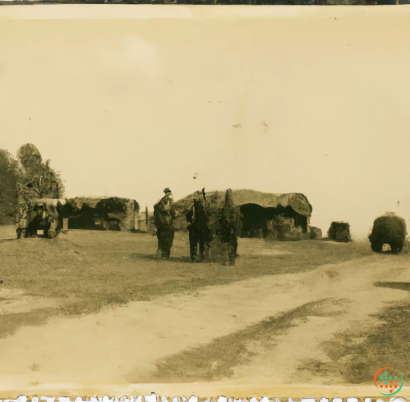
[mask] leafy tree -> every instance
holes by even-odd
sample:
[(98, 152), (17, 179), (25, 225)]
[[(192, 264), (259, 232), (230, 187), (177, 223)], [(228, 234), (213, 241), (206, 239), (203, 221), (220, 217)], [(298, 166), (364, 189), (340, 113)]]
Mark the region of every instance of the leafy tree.
[(0, 149), (0, 225), (11, 224), (15, 223), (15, 216), (17, 200), (17, 185), (21, 177), (21, 172), (18, 163), (8, 151)]
[(50, 166), (50, 160), (47, 160), (45, 164), (42, 161), (42, 157), (38, 149), (32, 144), (25, 144), (19, 148), (17, 155), (23, 171), (25, 184), (32, 183), (35, 187), (40, 198), (63, 198), (64, 194), (64, 186), (59, 173), (55, 172)]

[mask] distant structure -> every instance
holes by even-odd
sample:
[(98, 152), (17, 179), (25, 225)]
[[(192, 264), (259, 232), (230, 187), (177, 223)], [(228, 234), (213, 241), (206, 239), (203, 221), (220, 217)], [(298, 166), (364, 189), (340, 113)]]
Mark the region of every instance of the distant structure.
[(68, 198), (66, 203), (62, 208), (62, 214), (65, 219), (68, 219), (68, 229), (110, 230), (115, 231), (135, 231), (139, 229), (140, 215), (140, 207), (136, 200), (116, 197), (106, 198), (90, 198), (78, 197), (69, 199)]
[[(302, 240), (310, 238), (310, 223), (312, 211), (312, 206), (304, 195), (299, 193), (280, 194), (268, 193), (244, 189), (242, 190), (233, 190), (233, 196), (235, 203), (241, 210), (243, 217), (243, 221), (241, 237), (260, 238), (283, 240)], [(185, 217), (185, 211), (190, 208), (196, 193), (194, 193), (174, 203), (174, 206), (177, 216), (175, 223), (177, 230), (186, 230), (187, 224)], [(207, 198), (211, 203), (211, 207), (216, 208), (223, 208), (225, 191), (207, 191)]]
[(145, 210), (145, 211), (140, 213), (138, 221), (138, 231), (143, 232), (148, 232), (149, 219), (150, 215), (149, 214), (147, 206)]

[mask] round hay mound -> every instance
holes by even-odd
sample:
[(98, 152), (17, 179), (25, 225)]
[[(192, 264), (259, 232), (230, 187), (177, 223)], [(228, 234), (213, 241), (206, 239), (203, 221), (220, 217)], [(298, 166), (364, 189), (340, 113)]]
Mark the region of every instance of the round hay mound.
[(322, 239), (322, 230), (320, 228), (314, 227), (310, 227), (310, 239), (318, 240)]
[(379, 253), (383, 251), (383, 245), (388, 244), (390, 247), (392, 253), (401, 253), (407, 235), (406, 224), (404, 219), (392, 213), (389, 213), (377, 218), (374, 222), (371, 234), (369, 236), (372, 250)]
[(343, 222), (332, 222), (328, 231), (328, 238), (335, 241), (342, 242), (351, 242), (350, 227), (349, 223)]

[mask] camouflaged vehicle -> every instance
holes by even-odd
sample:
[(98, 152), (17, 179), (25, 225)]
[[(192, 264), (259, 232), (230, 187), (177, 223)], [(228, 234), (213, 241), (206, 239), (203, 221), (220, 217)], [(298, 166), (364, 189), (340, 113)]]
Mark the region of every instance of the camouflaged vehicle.
[(20, 219), (17, 229), (17, 239), (37, 236), (39, 231), (43, 231), (44, 238), (55, 238), (61, 231), (66, 232), (67, 223), (61, 213), (61, 209), (65, 202), (64, 200), (54, 199), (37, 199), (28, 214), (28, 218)]

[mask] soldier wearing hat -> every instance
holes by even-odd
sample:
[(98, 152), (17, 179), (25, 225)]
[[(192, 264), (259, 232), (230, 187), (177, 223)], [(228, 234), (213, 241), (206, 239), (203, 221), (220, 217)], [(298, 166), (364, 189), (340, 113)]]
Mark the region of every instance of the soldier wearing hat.
[(157, 229), (158, 249), (161, 253), (161, 258), (169, 259), (171, 250), (173, 243), (175, 231), (174, 225), (175, 213), (172, 205), (173, 199), (171, 190), (168, 188), (164, 189), (165, 196), (154, 205), (154, 223)]

